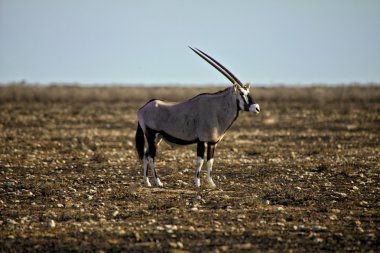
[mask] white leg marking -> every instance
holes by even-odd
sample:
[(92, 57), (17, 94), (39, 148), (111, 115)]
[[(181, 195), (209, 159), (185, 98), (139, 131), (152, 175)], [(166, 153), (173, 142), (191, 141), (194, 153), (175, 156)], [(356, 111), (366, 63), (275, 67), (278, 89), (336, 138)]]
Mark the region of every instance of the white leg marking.
[(152, 172), (152, 173), (156, 186), (161, 187), (163, 187), (163, 184), (158, 177), (156, 177), (155, 165), (154, 164), (154, 159), (149, 156), (148, 157), (149, 165), (150, 165)]
[(196, 187), (200, 187), (200, 174), (201, 168), (203, 164), (204, 161), (203, 158), (199, 157), (197, 157), (196, 164), (196, 175), (194, 181)]
[(147, 187), (151, 187), (151, 184), (147, 176), (147, 174), (148, 160), (144, 155), (143, 162), (143, 181), (145, 186)]
[(207, 180), (209, 185), (213, 188), (217, 187), (216, 186), (211, 176), (213, 163), (214, 161), (214, 159), (213, 158), (208, 161), (207, 162)]

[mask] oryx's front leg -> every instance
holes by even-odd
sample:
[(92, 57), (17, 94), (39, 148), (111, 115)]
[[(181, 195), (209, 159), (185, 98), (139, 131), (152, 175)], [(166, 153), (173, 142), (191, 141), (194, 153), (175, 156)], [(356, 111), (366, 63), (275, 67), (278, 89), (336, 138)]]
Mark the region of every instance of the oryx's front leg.
[(212, 188), (216, 187), (215, 183), (213, 182), (212, 175), (212, 170), (214, 159), (214, 153), (216, 145), (217, 144), (209, 143), (207, 145), (207, 181), (210, 187), (211, 186)]
[(201, 168), (203, 164), (204, 160), (205, 144), (204, 142), (198, 142), (197, 147), (197, 152), (196, 169), (196, 174), (194, 182), (196, 187), (200, 187), (200, 174)]

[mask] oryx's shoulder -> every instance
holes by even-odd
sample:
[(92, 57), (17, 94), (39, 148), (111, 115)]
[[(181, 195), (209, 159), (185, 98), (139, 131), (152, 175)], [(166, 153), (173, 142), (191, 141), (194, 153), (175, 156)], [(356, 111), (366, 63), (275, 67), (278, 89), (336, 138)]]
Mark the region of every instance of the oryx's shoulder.
[(156, 99), (152, 99), (150, 100), (139, 109), (140, 110), (145, 109), (143, 108), (151, 107), (166, 106), (170, 106), (178, 104), (178, 102), (164, 101), (165, 100)]
[(155, 106), (170, 106), (178, 104), (179, 102), (166, 101), (160, 100), (155, 100), (154, 102)]

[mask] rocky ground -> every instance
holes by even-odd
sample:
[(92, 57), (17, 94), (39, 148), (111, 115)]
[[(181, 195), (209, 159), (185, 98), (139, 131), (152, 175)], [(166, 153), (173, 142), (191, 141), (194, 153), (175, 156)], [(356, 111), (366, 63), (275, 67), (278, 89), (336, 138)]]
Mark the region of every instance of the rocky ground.
[(202, 172), (202, 187), (196, 190), (192, 184), (195, 173), (195, 145), (172, 150), (167, 144), (160, 146), (157, 162), (157, 170), (165, 188), (144, 188), (142, 182), (142, 170), (136, 162), (134, 143), (137, 109), (152, 97), (173, 100), (184, 100), (200, 92), (218, 90), (214, 88), (101, 88), (8, 86), (0, 88), (0, 252), (66, 252), (70, 251), (105, 252), (206, 252), (283, 251), (303, 252), (324, 251), (349, 251), (380, 252), (380, 87), (294, 88), (258, 88), (253, 91), (256, 101), (261, 105), (262, 114), (256, 115), (243, 112), (217, 148), (215, 155), (214, 172), (215, 189), (207, 188), (204, 169)]

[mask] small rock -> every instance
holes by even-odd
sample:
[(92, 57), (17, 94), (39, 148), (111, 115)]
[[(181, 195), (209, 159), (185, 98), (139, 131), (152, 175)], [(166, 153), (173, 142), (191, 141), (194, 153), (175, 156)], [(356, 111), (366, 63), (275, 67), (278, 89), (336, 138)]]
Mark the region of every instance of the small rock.
[(16, 225), (19, 223), (12, 219), (7, 219), (7, 223), (9, 224)]
[(63, 208), (65, 206), (62, 204), (58, 203), (57, 206), (59, 208)]
[(347, 196), (347, 194), (346, 193), (338, 192), (334, 192), (335, 194), (343, 198), (346, 198)]
[(313, 228), (313, 230), (318, 231), (323, 231), (327, 230), (327, 227), (318, 225), (314, 225)]
[(240, 250), (248, 250), (252, 248), (252, 244), (248, 242), (249, 243), (239, 244), (235, 246), (235, 247)]
[(113, 217), (116, 217), (119, 213), (118, 209), (117, 211), (116, 209), (112, 214)]
[(322, 243), (324, 241), (323, 238), (318, 237), (313, 240), (318, 243)]
[(149, 225), (156, 223), (156, 220), (154, 219), (149, 219), (148, 222)]
[(136, 240), (136, 241), (140, 242), (142, 239), (140, 233), (138, 231), (134, 231), (133, 233)]
[(172, 248), (176, 248), (177, 246), (177, 244), (173, 242), (169, 242), (170, 247)]
[(181, 249), (183, 248), (183, 243), (179, 241), (177, 243), (177, 247)]
[(353, 186), (353, 190), (358, 191), (359, 189), (357, 186)]
[(75, 193), (76, 192), (78, 191), (74, 188), (69, 186), (68, 189), (70, 191)]
[(57, 227), (56, 226), (56, 224), (54, 220), (52, 219), (48, 219), (47, 222), (47, 226), (51, 228)]
[(334, 221), (337, 220), (338, 220), (338, 219), (337, 215), (333, 214), (329, 216), (329, 219)]
[(197, 200), (201, 200), (203, 198), (199, 195), (195, 195), (194, 199)]
[(224, 252), (227, 252), (229, 250), (229, 246), (228, 245), (224, 245), (220, 247), (220, 250)]
[(27, 216), (23, 217), (22, 217), (20, 221), (22, 223), (20, 224), (25, 224), (29, 219), (29, 217)]

